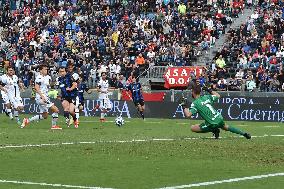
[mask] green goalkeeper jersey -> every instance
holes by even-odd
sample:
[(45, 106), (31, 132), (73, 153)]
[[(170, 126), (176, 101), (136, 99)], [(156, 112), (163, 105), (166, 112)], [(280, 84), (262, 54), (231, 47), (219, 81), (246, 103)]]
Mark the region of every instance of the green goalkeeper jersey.
[(218, 100), (218, 97), (214, 95), (203, 95), (205, 96), (201, 96), (193, 101), (190, 108), (190, 112), (194, 115), (194, 114), (199, 113), (202, 118), (204, 119), (206, 124), (211, 125), (217, 125), (221, 123), (223, 123), (223, 118), (221, 114), (216, 110), (213, 108), (212, 104)]

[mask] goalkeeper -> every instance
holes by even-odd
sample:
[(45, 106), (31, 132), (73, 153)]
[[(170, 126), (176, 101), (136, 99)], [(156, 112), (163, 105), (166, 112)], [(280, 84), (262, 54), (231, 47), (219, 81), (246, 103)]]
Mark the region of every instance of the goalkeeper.
[(216, 92), (211, 89), (206, 87), (204, 89), (211, 95), (205, 95), (201, 96), (200, 93), (201, 93), (201, 89), (200, 85), (195, 82), (194, 82), (192, 86), (192, 96), (194, 100), (189, 108), (187, 105), (187, 99), (183, 97), (180, 101), (180, 105), (181, 105), (187, 118), (189, 118), (193, 115), (197, 113), (199, 113), (201, 116), (205, 121), (205, 122), (199, 125), (200, 124), (192, 125), (191, 128), (192, 132), (201, 133), (205, 133), (212, 132), (216, 139), (220, 138), (219, 137), (220, 129), (244, 136), (245, 138), (250, 139), (251, 139), (251, 135), (242, 131), (237, 128), (231, 126), (224, 123), (224, 120), (221, 114), (213, 108), (212, 104), (219, 98), (220, 98), (220, 95)]

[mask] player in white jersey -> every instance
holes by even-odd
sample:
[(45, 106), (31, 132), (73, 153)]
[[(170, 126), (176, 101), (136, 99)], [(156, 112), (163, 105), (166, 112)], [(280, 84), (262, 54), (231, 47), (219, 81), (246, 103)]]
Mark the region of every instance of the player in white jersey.
[[(11, 108), (11, 104), (9, 100), (8, 95), (4, 90), (0, 90), (1, 91), (1, 95), (4, 105), (4, 111), (7, 116), (11, 118), (9, 119), (13, 119), (13, 117), (11, 113)], [(5, 75), (1, 75), (3, 76), (0, 76), (0, 84), (3, 88), (4, 84), (2, 82), (2, 77), (5, 77)], [(9, 111), (10, 113), (8, 113)]]
[(22, 91), (24, 88), (24, 87), (23, 83), (20, 82), (18, 78), (15, 74), (14, 68), (9, 66), (7, 69), (7, 73), (5, 75), (1, 76), (1, 84), (2, 84), (0, 88), (1, 90), (1, 94), (5, 104), (6, 108), (6, 112), (10, 118), (11, 119), (13, 119), (12, 111), (11, 109), (13, 105), (14, 111), (14, 115), (16, 119), (17, 122), (20, 123), (19, 114), (19, 112), (22, 112), (24, 108), (23, 102), (21, 97), (20, 94), (20, 87)]
[(52, 113), (52, 124), (51, 129), (62, 129), (61, 127), (57, 126), (58, 116), (59, 111), (57, 107), (50, 100), (48, 96), (48, 92), (50, 87), (50, 82), (51, 78), (48, 74), (48, 66), (46, 65), (41, 65), (40, 64), (39, 69), (40, 74), (36, 77), (35, 81), (35, 85), (36, 97), (35, 99), (37, 104), (39, 105), (40, 114), (34, 116), (30, 118), (24, 118), (23, 122), (21, 127), (23, 128), (27, 126), (30, 122), (36, 121), (44, 119), (47, 119), (49, 109), (51, 109)]
[(105, 121), (105, 119), (104, 117), (107, 111), (111, 110), (112, 106), (112, 105), (109, 99), (109, 90), (113, 88), (110, 88), (109, 86), (109, 82), (107, 78), (107, 75), (104, 71), (101, 75), (101, 80), (99, 81), (97, 89), (99, 93), (99, 99), (100, 103), (101, 115), (100, 121)]

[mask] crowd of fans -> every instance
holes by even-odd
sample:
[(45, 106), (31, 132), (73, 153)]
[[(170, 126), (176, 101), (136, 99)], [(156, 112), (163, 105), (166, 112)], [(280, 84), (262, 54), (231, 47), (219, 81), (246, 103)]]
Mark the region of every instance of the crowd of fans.
[[(94, 87), (101, 73), (108, 71), (112, 86), (118, 87), (134, 74), (139, 74), (149, 67), (156, 66), (189, 66), (196, 65), (197, 56), (207, 52), (209, 48), (214, 47), (215, 41), (227, 31), (227, 41), (221, 52), (218, 52), (210, 68), (199, 80), (203, 82), (210, 83), (215, 90), (281, 91), (284, 89), (283, 82), (284, 42), (284, 23), (283, 0), (236, 1), (218, 0), (151, 0), (147, 1), (139, 0), (43, 0), (0, 0), (0, 74), (4, 73), (4, 68), (10, 65), (14, 66), (17, 73), (28, 88), (30, 84), (38, 65), (44, 62), (50, 64), (50, 74), (56, 78), (58, 68), (70, 65), (75, 65), (76, 70), (89, 85)], [(244, 10), (245, 5), (249, 7), (253, 6), (254, 12), (241, 27), (235, 30), (228, 27), (234, 17), (238, 16)]]
[(252, 91), (275, 92), (284, 91), (284, 72), (283, 70), (284, 58), (284, 1), (282, 0), (276, 1), (272, 0), (260, 1), (251, 16), (247, 18), (246, 23), (242, 24), (237, 30), (229, 29), (228, 33), (227, 44), (223, 47), (222, 51), (217, 53), (212, 65), (210, 75), (212, 86), (219, 90), (234, 90), (238, 91), (243, 90)]
[(224, 0), (152, 0), (146, 1), (138, 0), (38, 0), (0, 0), (0, 72), (4, 72), (4, 67), (11, 65), (15, 67), (17, 73), (28, 87), (33, 76), (33, 70), (37, 70), (37, 66), (43, 62), (50, 64), (50, 73), (55, 76), (58, 68), (73, 64), (85, 81), (89, 81), (91, 86), (95, 86), (97, 80), (101, 72), (107, 71), (114, 81), (122, 78), (126, 80), (134, 73), (140, 73), (150, 66), (160, 65), (191, 66), (198, 56), (214, 46), (215, 40), (224, 32), (227, 25), (231, 23), (233, 17), (237, 17), (243, 8), (242, 4), (234, 3)]

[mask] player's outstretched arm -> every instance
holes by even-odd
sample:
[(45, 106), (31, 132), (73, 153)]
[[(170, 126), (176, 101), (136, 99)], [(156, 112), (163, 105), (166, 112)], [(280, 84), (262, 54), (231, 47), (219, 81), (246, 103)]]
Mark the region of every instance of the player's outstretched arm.
[(213, 91), (211, 87), (206, 87), (202, 89), (208, 92), (208, 93), (217, 97), (218, 98), (220, 98), (220, 94), (215, 91)]
[(212, 91), (211, 94), (212, 95), (217, 96), (215, 97), (220, 98), (220, 94), (215, 91)]
[(7, 91), (1, 83), (0, 85), (0, 90), (6, 92), (7, 94)]

